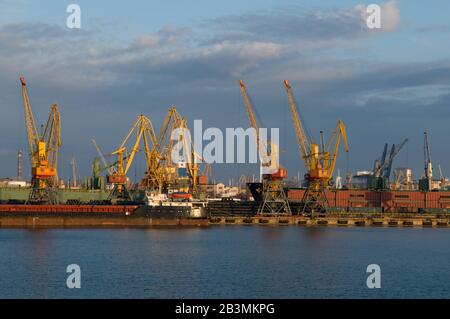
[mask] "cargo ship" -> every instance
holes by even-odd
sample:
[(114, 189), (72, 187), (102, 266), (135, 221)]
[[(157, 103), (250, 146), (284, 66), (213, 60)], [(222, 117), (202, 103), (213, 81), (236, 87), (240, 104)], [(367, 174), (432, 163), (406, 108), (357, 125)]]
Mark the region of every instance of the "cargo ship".
[(185, 193), (174, 193), (169, 195), (165, 194), (156, 194), (146, 193), (145, 198), (145, 205), (140, 206), (138, 212), (152, 218), (207, 218), (207, 201), (193, 200), (191, 194)]
[(7, 203), (0, 204), (0, 227), (137, 227), (160, 226), (204, 226), (208, 225), (206, 206), (206, 202), (173, 200), (165, 195), (146, 196), (146, 200), (112, 205), (109, 200), (92, 200), (91, 204), (83, 202), (74, 204), (69, 203), (76, 201), (72, 198), (66, 204), (24, 204), (25, 200), (19, 200), (9, 199)]

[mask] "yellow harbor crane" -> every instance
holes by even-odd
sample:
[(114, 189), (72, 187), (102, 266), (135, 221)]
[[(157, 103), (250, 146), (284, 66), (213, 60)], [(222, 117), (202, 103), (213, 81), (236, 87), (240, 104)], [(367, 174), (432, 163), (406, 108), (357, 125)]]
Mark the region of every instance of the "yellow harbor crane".
[(287, 177), (287, 170), (279, 165), (278, 154), (279, 156), (278, 145), (272, 142), (262, 142), (260, 136), (260, 127), (254, 113), (254, 108), (245, 85), (241, 79), (239, 83), (244, 101), (245, 108), (248, 116), (250, 127), (254, 129), (257, 146), (257, 151), (260, 162), (260, 180), (262, 184), (260, 190), (262, 194), (262, 199), (257, 214), (262, 215), (266, 214), (271, 215), (291, 215), (291, 212), (289, 204), (284, 188), (283, 179)]
[[(132, 164), (136, 154), (140, 149), (140, 145), (142, 140), (144, 154), (146, 159), (146, 167), (152, 167), (154, 161), (152, 151), (153, 146), (156, 145), (156, 136), (151, 122), (145, 115), (139, 115), (121, 144), (118, 149), (110, 154), (117, 156), (116, 169), (107, 176), (108, 183), (115, 184), (109, 196), (110, 199), (132, 200), (132, 197), (127, 187), (127, 174)], [(127, 148), (127, 144), (131, 141), (134, 134), (134, 140), (130, 148)]]
[(175, 107), (170, 107), (158, 134), (157, 141), (153, 149), (154, 154), (157, 154), (158, 159), (154, 166), (147, 169), (146, 176), (143, 180), (148, 190), (157, 192), (158, 193), (165, 192), (175, 183), (177, 176), (176, 167), (172, 160), (171, 156), (175, 141), (172, 138), (172, 132), (180, 127), (180, 135), (184, 120), (178, 112)]
[[(349, 152), (345, 127), (344, 123), (339, 119), (330, 139), (326, 145), (322, 142), (322, 150), (319, 149), (319, 144), (310, 141), (302, 125), (302, 122), (297, 111), (297, 107), (291, 86), (286, 79), (284, 85), (287, 93), (289, 105), (297, 139), (300, 155), (305, 164), (306, 172), (305, 178), (307, 183), (307, 189), (303, 198), (303, 212), (326, 211), (327, 202), (324, 190), (329, 187), (332, 179), (338, 153), (341, 137), (344, 143), (346, 152)], [(321, 136), (323, 141), (323, 136), (321, 131)]]
[(25, 120), (30, 159), (32, 180), (32, 190), (29, 197), (29, 202), (57, 203), (58, 175), (57, 171), (58, 157), (58, 152), (61, 145), (60, 132), (60, 114), (57, 104), (52, 104), (49, 116), (45, 126), (42, 126), (40, 134), (37, 130), (26, 86), (25, 78), (21, 75), (20, 80), (22, 91)]
[[(143, 181), (149, 190), (156, 190), (160, 192), (166, 191), (170, 188), (174, 187), (182, 191), (188, 192), (195, 194), (197, 190), (198, 161), (203, 162), (203, 159), (195, 152), (195, 148), (186, 119), (180, 115), (175, 106), (171, 106), (165, 118), (162, 126), (158, 135), (156, 146), (153, 150), (154, 154), (157, 154), (158, 160), (157, 165), (147, 170), (147, 174)], [(184, 152), (189, 152), (179, 163), (175, 163), (172, 157), (176, 145), (183, 147)], [(185, 166), (189, 176), (180, 176), (177, 169), (179, 165)], [(158, 172), (157, 178), (152, 177), (153, 172)]]

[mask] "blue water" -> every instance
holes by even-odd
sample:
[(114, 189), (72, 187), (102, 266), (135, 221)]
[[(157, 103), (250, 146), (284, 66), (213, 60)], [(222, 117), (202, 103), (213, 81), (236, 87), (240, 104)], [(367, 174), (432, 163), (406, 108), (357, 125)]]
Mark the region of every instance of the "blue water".
[[(280, 227), (250, 226), (218, 226), (209, 228), (141, 229), (52, 229), (46, 230), (0, 229), (0, 298), (225, 298), (418, 298), (450, 298), (450, 229), (410, 228), (305, 227), (289, 226)], [(373, 263), (381, 266), (381, 289), (368, 289), (366, 285), (366, 266)], [(81, 267), (81, 289), (70, 289), (66, 288), (66, 266), (75, 263)]]

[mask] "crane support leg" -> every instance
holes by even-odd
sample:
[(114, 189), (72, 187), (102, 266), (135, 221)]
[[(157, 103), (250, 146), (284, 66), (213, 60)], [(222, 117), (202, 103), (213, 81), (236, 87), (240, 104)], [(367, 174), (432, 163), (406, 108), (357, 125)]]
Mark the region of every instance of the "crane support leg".
[(133, 199), (130, 192), (129, 191), (125, 184), (115, 184), (110, 193), (108, 197), (108, 200), (113, 200), (132, 201)]
[(317, 185), (311, 184), (307, 189), (304, 194), (302, 200), (303, 206), (301, 209), (301, 213), (311, 214), (318, 213), (325, 213), (327, 208), (329, 205), (325, 192), (325, 188), (321, 184)]
[(26, 203), (29, 204), (39, 203), (42, 204), (58, 204), (58, 190), (49, 179), (45, 180), (33, 178), (31, 183), (32, 185), (28, 200)]
[(263, 198), (259, 207), (258, 211), (258, 215), (292, 215), (288, 199), (284, 190), (284, 185), (282, 181), (265, 180), (267, 181), (263, 181)]

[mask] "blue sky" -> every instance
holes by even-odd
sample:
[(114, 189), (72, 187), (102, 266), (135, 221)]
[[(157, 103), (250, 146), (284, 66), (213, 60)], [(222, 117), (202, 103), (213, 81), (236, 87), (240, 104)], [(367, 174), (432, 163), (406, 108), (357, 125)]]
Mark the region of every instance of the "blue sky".
[[(55, 101), (60, 104), (63, 120), (63, 147), (61, 151), (61, 175), (69, 176), (69, 159), (74, 153), (83, 176), (90, 173), (90, 161), (96, 155), (89, 138), (95, 137), (105, 150), (113, 150), (119, 143), (134, 119), (141, 113), (147, 114), (158, 128), (168, 107), (173, 104), (191, 121), (202, 118), (205, 126), (229, 127), (248, 126), (237, 83), (238, 78), (244, 79), (265, 125), (280, 128), (282, 155), (281, 161), (293, 176), (305, 170), (299, 159), (293, 130), (281, 81), (287, 77), (292, 84), (309, 131), (316, 137), (321, 129), (329, 134), (339, 117), (346, 123), (351, 151), (348, 164), (344, 156), (337, 164), (342, 173), (348, 167), (353, 171), (372, 168), (374, 158), (380, 156), (385, 142), (397, 143), (407, 136), (411, 141), (394, 166), (411, 165), (417, 178), (422, 170), (422, 135), (424, 130), (429, 130), (433, 161), (450, 174), (450, 151), (447, 145), (450, 93), (450, 1), (383, 1), (205, 1), (52, 1), (0, 0), (0, 139), (2, 162), (0, 176), (13, 176), (15, 172), (17, 147), (26, 147), (18, 74), (24, 73), (28, 80), (32, 105), (38, 121), (44, 121), (50, 104)], [(370, 32), (361, 25), (360, 16), (362, 5), (376, 2), (386, 10), (386, 28)], [(213, 175), (218, 179), (226, 179), (250, 172), (257, 174), (257, 166), (246, 167), (215, 165)], [(82, 30), (70, 30), (65, 27), (66, 6), (71, 3), (79, 4), (82, 11)], [(143, 159), (137, 159), (136, 173), (143, 172)]]

